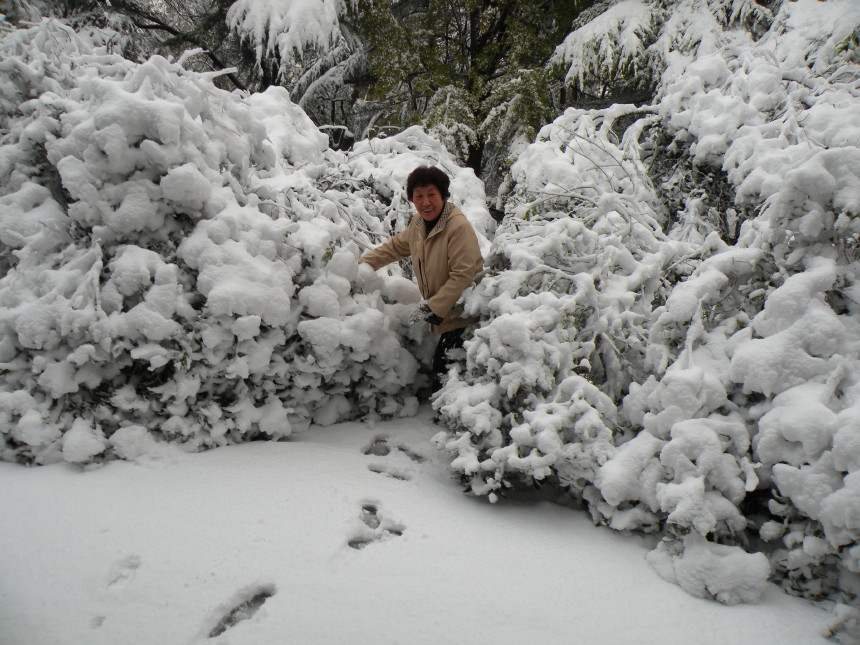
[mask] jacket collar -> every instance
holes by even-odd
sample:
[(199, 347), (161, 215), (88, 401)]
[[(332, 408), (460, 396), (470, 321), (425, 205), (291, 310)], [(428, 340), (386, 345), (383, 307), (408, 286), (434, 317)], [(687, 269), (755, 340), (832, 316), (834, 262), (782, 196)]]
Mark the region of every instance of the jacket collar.
[(426, 226), (422, 217), (418, 213), (416, 224), (427, 237), (433, 236), (444, 228), (445, 224), (455, 210), (457, 208), (450, 201), (446, 201), (439, 216), (439, 220), (428, 235), (426, 233)]

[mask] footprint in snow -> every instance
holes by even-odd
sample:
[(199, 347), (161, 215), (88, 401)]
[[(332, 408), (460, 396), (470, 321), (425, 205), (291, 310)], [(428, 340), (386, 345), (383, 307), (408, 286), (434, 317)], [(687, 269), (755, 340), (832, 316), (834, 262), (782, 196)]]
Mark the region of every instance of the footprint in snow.
[(119, 589), (125, 587), (135, 576), (142, 563), (140, 557), (136, 554), (129, 554), (114, 563), (108, 576), (107, 587), (113, 590)]
[(362, 532), (347, 542), (348, 546), (354, 549), (359, 550), (373, 543), (388, 540), (395, 536), (401, 536), (405, 530), (405, 526), (385, 519), (376, 504), (368, 502), (361, 506), (359, 518), (364, 526)]
[(241, 621), (249, 619), (257, 613), (265, 602), (275, 594), (274, 586), (255, 587), (249, 592), (241, 593), (236, 602), (232, 603), (231, 608), (224, 613), (215, 627), (211, 629), (208, 635), (210, 639), (221, 635)]
[(423, 463), (427, 459), (421, 455), (400, 443), (392, 443), (386, 435), (377, 435), (369, 445), (364, 448), (362, 452), (366, 455), (385, 456), (389, 455), (394, 449), (404, 454), (412, 461), (418, 463)]

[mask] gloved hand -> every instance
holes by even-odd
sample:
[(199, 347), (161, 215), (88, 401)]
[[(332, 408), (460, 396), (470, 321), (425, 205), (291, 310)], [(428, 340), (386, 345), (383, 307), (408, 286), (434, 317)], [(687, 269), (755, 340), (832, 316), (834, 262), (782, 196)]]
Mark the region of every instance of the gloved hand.
[(421, 321), (425, 321), (434, 325), (442, 324), (443, 319), (434, 313), (429, 307), (426, 302), (423, 300), (417, 304), (410, 317), (410, 323), (415, 323)]

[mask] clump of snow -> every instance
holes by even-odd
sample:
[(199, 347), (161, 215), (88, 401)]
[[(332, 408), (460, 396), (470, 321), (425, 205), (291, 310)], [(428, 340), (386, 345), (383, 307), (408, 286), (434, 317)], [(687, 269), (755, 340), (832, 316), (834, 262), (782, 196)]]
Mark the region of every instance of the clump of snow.
[[(263, 123), (276, 153), (290, 163), (296, 165), (310, 162), (321, 163), (328, 148), (328, 137), (318, 130), (301, 108), (291, 101), (285, 89), (278, 86), (272, 86), (261, 92), (252, 94), (246, 98), (246, 102), (254, 107), (255, 111), (264, 115)], [(238, 10), (236, 2), (230, 10)]]
[(142, 464), (153, 463), (168, 463), (178, 461), (183, 453), (177, 447), (155, 438), (146, 427), (138, 425), (121, 427), (113, 433), (109, 439), (110, 446), (115, 455), (122, 459)]
[(84, 419), (76, 419), (69, 430), (62, 437), (62, 452), (65, 460), (72, 463), (82, 463), (103, 452), (106, 447), (105, 439), (99, 428), (92, 425)]
[(853, 645), (860, 641), (860, 611), (855, 607), (839, 603), (835, 606), (833, 612), (834, 615), (828, 623), (825, 634), (830, 638), (839, 643), (846, 645)]
[(752, 603), (759, 601), (765, 591), (771, 568), (765, 555), (761, 553), (747, 554), (742, 548), (708, 542), (698, 535), (685, 538), (683, 554), (671, 554), (663, 543), (656, 549), (647, 554), (646, 559), (664, 579), (677, 584), (692, 595), (700, 597), (711, 597), (725, 604)]

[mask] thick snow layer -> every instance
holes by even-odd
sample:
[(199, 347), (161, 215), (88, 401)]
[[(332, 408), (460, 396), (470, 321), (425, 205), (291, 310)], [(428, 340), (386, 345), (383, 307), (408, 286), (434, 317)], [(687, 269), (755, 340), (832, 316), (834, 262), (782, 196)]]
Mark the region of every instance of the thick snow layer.
[[(314, 429), (283, 443), (259, 442), (194, 454), (146, 449), (147, 433), (126, 428), (122, 448), (134, 462), (113, 462), (93, 471), (62, 463), (35, 469), (0, 463), (0, 488), (15, 492), (0, 499), (0, 571), (0, 642), (34, 645), (213, 643), (237, 645), (266, 643), (437, 644), (464, 641), (478, 645), (590, 643), (614, 644), (696, 645), (821, 645), (826, 612), (765, 583), (758, 604), (729, 606), (696, 598), (658, 577), (645, 560), (647, 542), (593, 526), (585, 513), (547, 503), (489, 503), (460, 493), (428, 440), (436, 430), (425, 409), (416, 419), (375, 425), (353, 423)], [(694, 581), (704, 570), (745, 556), (717, 553), (686, 558), (674, 568)]]
[[(434, 436), (470, 490), (496, 501), (511, 488), (557, 483), (586, 506), (595, 520), (617, 529), (657, 533), (671, 542), (671, 577), (687, 590), (730, 602), (758, 599), (767, 573), (797, 593), (855, 604), (860, 586), (860, 424), (860, 265), (856, 262), (860, 204), (857, 57), (849, 46), (860, 17), (855, 0), (776, 2), (777, 15), (749, 0), (680, 0), (663, 6), (624, 0), (576, 33), (564, 58), (592, 74), (619, 71), (658, 91), (655, 105), (569, 110), (545, 127), (513, 166), (502, 201), (507, 215), (496, 236), (481, 181), (418, 127), (388, 138), (359, 141), (348, 154), (326, 149), (324, 136), (280, 88), (249, 96), (217, 90), (211, 78), (157, 55), (139, 64), (94, 47), (58, 20), (12, 31), (0, 43), (0, 362), (0, 431), (3, 460), (80, 465), (112, 459), (164, 460), (178, 443), (190, 451), (264, 437), (277, 438), (347, 419), (414, 414), (432, 342), (407, 316), (418, 296), (406, 262), (375, 272), (356, 265), (359, 254), (403, 228), (412, 213), (402, 183), (416, 164), (435, 163), (452, 175), (451, 192), (478, 232), (487, 260), (487, 276), (465, 296), (467, 310), (481, 317), (435, 406), (447, 428)], [(256, 45), (283, 56), (336, 39), (341, 0), (234, 3), (230, 21)], [(349, 539), (404, 538), (403, 522), (372, 501), (357, 513), (366, 529)], [(766, 540), (770, 567), (759, 556), (701, 546), (718, 542), (753, 545)], [(248, 589), (250, 606), (280, 592), (287, 574)], [(148, 561), (136, 551), (119, 560), (112, 578), (120, 583)], [(483, 573), (470, 591), (501, 587), (500, 579)], [(721, 560), (750, 577), (722, 576)], [(108, 625), (108, 614), (96, 613), (94, 625)]]

